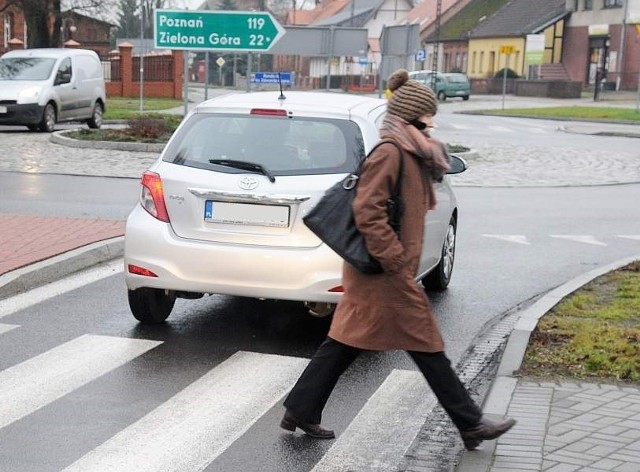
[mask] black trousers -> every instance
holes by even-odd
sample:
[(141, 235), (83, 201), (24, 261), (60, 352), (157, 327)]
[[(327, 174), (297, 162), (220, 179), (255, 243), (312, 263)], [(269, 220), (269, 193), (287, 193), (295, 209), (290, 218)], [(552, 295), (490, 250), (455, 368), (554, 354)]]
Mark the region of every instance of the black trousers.
[[(286, 399), (284, 405), (288, 411), (304, 422), (315, 424), (320, 424), (323, 409), (340, 377), (362, 351), (327, 337), (317, 351)], [(449, 360), (443, 352), (430, 353), (407, 351), (426, 379), (439, 402), (459, 430), (469, 429), (477, 424), (481, 419), (482, 411), (473, 400), (453, 369)]]

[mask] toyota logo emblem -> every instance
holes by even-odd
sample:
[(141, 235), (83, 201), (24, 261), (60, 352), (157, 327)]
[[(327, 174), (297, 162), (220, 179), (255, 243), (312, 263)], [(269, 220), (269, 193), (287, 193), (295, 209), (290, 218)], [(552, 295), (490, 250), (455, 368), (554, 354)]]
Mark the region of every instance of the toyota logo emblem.
[(258, 187), (259, 183), (258, 179), (254, 177), (242, 177), (238, 182), (238, 184), (241, 189), (248, 190), (252, 190)]

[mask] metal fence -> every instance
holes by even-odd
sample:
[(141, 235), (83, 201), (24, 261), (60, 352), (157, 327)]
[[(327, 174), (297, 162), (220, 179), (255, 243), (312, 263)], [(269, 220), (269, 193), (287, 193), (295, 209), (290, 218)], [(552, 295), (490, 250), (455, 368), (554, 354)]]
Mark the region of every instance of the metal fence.
[[(173, 55), (152, 55), (150, 56), (144, 56), (142, 61), (143, 69), (143, 77), (144, 81), (170, 82), (173, 81)], [(132, 65), (133, 71), (132, 78), (135, 83), (140, 80), (140, 56), (134, 56), (132, 59)]]
[[(173, 55), (150, 55), (144, 57), (142, 61), (143, 69), (143, 77), (144, 81), (167, 82), (171, 82), (174, 80), (173, 73)], [(101, 60), (105, 81), (110, 82), (122, 81), (121, 58), (117, 55), (109, 55), (111, 56), (102, 57)], [(132, 56), (131, 75), (132, 81), (137, 82), (140, 80), (140, 56)]]

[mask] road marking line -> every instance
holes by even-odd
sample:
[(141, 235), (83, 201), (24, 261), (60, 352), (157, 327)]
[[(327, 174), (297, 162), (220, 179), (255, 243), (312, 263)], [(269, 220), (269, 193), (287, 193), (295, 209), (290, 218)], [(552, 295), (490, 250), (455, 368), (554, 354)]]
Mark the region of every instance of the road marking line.
[(162, 343), (158, 341), (91, 335), (83, 335), (21, 363), (0, 372), (0, 428), (5, 426), (31, 413), (112, 370), (130, 361)]
[(0, 334), (5, 333), (16, 328), (20, 327), (20, 325), (2, 324), (0, 324)]
[(635, 240), (640, 240), (640, 235), (617, 235), (618, 238), (623, 238)]
[(10, 315), (16, 312), (47, 300), (118, 273), (123, 271), (123, 259), (118, 259), (74, 274), (57, 281), (28, 291), (12, 297), (2, 300), (0, 304), (0, 318)]
[(469, 130), (473, 128), (473, 127), (467, 125), (455, 124), (451, 123), (450, 126), (458, 130)]
[(597, 240), (596, 238), (590, 235), (549, 235), (553, 238), (564, 239), (574, 241), (582, 243), (603, 246), (607, 246), (607, 244)]
[(65, 472), (170, 471), (199, 471), (205, 468), (282, 398), (293, 385), (308, 362), (306, 359), (240, 351), (139, 420), (120, 432), (64, 470)]
[(491, 234), (482, 234), (482, 236), (492, 238), (498, 239), (510, 242), (526, 245), (530, 245), (530, 243), (525, 235), (513, 235)]
[(513, 129), (501, 126), (489, 126), (488, 128), (493, 131), (503, 132), (510, 133), (514, 133), (515, 131)]
[(426, 418), (437, 402), (422, 374), (416, 371), (393, 370), (330, 449), (314, 467), (312, 472), (327, 472), (339, 470), (368, 471), (387, 471), (396, 469), (398, 460), (407, 450), (423, 425)]

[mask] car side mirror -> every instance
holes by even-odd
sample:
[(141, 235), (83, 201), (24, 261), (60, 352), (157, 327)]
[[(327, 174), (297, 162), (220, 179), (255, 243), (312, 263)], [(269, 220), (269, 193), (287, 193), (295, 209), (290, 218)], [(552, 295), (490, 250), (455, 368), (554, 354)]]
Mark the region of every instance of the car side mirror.
[(454, 154), (450, 154), (450, 168), (447, 172), (447, 174), (458, 174), (464, 172), (468, 167), (466, 161), (462, 158)]

